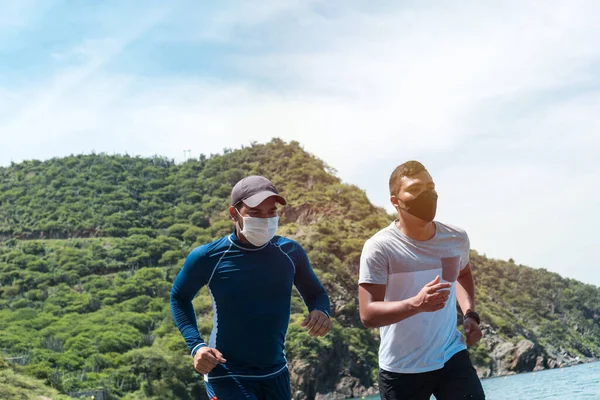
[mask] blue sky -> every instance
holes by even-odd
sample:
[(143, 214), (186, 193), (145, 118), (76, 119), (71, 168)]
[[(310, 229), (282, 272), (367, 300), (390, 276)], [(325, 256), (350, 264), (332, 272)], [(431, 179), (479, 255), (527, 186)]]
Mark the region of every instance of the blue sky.
[(186, 148), (194, 155), (208, 154), (275, 137), (302, 142), (306, 149), (336, 168), (344, 181), (363, 187), (374, 204), (388, 207), (387, 179), (395, 166), (408, 159), (424, 161), (437, 182), (440, 195), (439, 220), (467, 228), (473, 248), (490, 256), (545, 269), (600, 286), (600, 267), (596, 253), (596, 227), (600, 225), (600, 46), (599, 2), (591, 1), (502, 2), (380, 1), (376, 7), (367, 1), (263, 0), (259, 2), (107, 1), (0, 0), (0, 164), (96, 151), (149, 155), (160, 154), (181, 159)]

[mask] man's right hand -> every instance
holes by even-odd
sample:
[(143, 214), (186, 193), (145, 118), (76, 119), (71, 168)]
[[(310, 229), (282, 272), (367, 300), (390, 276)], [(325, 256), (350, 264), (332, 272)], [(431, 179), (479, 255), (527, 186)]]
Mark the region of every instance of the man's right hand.
[(436, 276), (434, 280), (425, 285), (417, 295), (413, 299), (413, 307), (419, 312), (434, 312), (444, 308), (448, 299), (450, 292), (449, 290), (443, 290), (451, 287), (451, 283), (440, 283), (440, 277)]
[(200, 373), (204, 375), (207, 374), (218, 365), (221, 363), (225, 363), (226, 361), (221, 353), (217, 349), (204, 346), (203, 345), (196, 353), (194, 357), (194, 368)]

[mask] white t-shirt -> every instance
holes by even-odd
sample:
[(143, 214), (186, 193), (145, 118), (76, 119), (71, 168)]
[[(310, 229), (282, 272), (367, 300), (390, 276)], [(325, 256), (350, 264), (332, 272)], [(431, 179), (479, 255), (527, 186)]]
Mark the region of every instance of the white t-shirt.
[(436, 222), (436, 232), (434, 237), (426, 241), (413, 240), (401, 232), (395, 222), (377, 233), (366, 242), (361, 255), (359, 283), (386, 284), (385, 301), (400, 301), (414, 296), (439, 274), (442, 281), (451, 282), (450, 295), (444, 308), (435, 312), (423, 312), (391, 325), (380, 328), (381, 343), (379, 353), (379, 367), (386, 371), (398, 373), (420, 373), (441, 369), (452, 356), (466, 348), (462, 334), (457, 330), (456, 297), (456, 279), (459, 273), (469, 262), (470, 243), (466, 232), (462, 229)]

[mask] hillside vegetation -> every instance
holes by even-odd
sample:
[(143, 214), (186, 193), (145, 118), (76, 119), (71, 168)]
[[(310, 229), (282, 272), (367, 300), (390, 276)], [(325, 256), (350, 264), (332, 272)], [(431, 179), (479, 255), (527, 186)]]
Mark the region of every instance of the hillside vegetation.
[[(228, 196), (234, 183), (248, 174), (262, 174), (272, 179), (290, 203), (282, 209), (280, 233), (298, 240), (307, 251), (317, 273), (330, 293), (334, 319), (333, 332), (325, 338), (310, 338), (299, 325), (306, 311), (300, 298), (294, 297), (287, 349), (294, 389), (302, 392), (299, 397), (313, 398), (330, 391), (346, 397), (362, 395), (375, 384), (378, 340), (377, 331), (363, 329), (358, 318), (356, 294), (359, 257), (364, 241), (394, 218), (371, 204), (361, 189), (341, 182), (330, 167), (303, 150), (299, 143), (277, 140), (177, 164), (162, 157), (148, 158), (94, 154), (19, 163), (0, 170), (0, 349), (8, 357), (20, 357), (7, 372), (38, 379), (60, 392), (75, 395), (92, 389), (114, 399), (194, 399), (204, 395), (202, 378), (193, 371), (187, 349), (170, 316), (168, 296), (171, 284), (190, 249), (230, 233), (233, 225), (227, 217)], [(541, 270), (490, 259), (473, 252), (472, 263), (477, 283), (478, 307), (485, 323), (486, 339), (472, 351), (474, 360), (483, 376), (560, 366), (600, 355), (600, 289)], [(208, 293), (204, 288), (194, 301), (200, 330), (207, 335), (211, 328), (212, 309)]]

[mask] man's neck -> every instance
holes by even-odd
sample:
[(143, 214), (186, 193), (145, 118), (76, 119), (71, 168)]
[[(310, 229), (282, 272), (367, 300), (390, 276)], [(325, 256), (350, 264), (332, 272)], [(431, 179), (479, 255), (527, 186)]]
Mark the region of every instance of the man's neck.
[(396, 221), (396, 225), (401, 232), (410, 238), (414, 240), (420, 241), (424, 241), (429, 240), (435, 236), (436, 230), (436, 226), (434, 222), (426, 222), (419, 219), (415, 217), (404, 217), (403, 215), (399, 215), (399, 219)]

